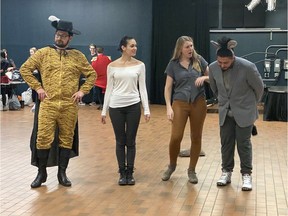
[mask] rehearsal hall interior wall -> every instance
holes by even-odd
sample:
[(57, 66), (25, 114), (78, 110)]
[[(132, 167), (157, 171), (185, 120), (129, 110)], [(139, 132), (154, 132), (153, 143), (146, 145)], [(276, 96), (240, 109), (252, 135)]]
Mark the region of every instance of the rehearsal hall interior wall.
[[(287, 0), (277, 0), (275, 10), (273, 11), (267, 11), (267, 6), (266, 1), (262, 1), (251, 12), (244, 6), (249, 4), (252, 0), (245, 0), (241, 1), (237, 0), (222, 0), (216, 5), (212, 5), (212, 14), (210, 14), (210, 40), (216, 40), (224, 36), (232, 38), (236, 40), (238, 44), (234, 51), (235, 51), (236, 55), (243, 57), (255, 63), (267, 87), (274, 86), (283, 86), (287, 85), (287, 78), (285, 79), (285, 72), (287, 77), (288, 73), (284, 68), (284, 60), (288, 60), (287, 53), (288, 48), (287, 41)], [(215, 50), (214, 46), (210, 46), (210, 62), (216, 60)], [(275, 73), (275, 65), (277, 65), (277, 61), (280, 61), (281, 73)], [(265, 66), (265, 62), (269, 62), (270, 67), (266, 68)], [(264, 53), (270, 53), (266, 56)]]
[[(125, 35), (129, 35), (136, 38), (138, 45), (137, 58), (146, 64), (147, 76), (146, 74), (148, 95), (154, 94), (154, 89), (151, 93), (151, 85), (155, 73), (164, 73), (164, 71), (152, 71), (151, 67), (153, 23), (153, 0), (59, 0), (47, 0), (43, 1), (35, 0), (27, 0), (23, 1), (17, 0), (1, 0), (1, 49), (6, 48), (10, 56), (15, 62), (18, 67), (29, 57), (29, 48), (33, 46), (39, 48), (53, 43), (55, 29), (51, 26), (51, 22), (47, 19), (50, 15), (54, 15), (64, 20), (72, 21), (75, 29), (80, 30), (82, 34), (73, 38), (71, 46), (80, 50), (89, 58), (89, 52), (88, 45), (91, 43), (104, 47), (106, 54), (111, 56), (113, 61), (121, 54), (117, 50), (120, 39)], [(237, 6), (238, 11), (235, 11), (235, 5), (239, 4), (239, 0), (219, 0), (217, 1), (207, 1), (207, 6), (210, 10), (209, 16), (210, 32), (210, 39), (215, 40), (224, 35), (237, 40), (239, 44), (235, 50), (236, 54), (240, 56), (255, 52), (264, 52), (267, 47), (274, 44), (282, 44), (287, 45), (287, 0), (277, 0), (276, 11), (266, 11), (267, 5), (265, 0), (251, 12), (244, 5), (250, 2), (249, 0), (241, 1), (241, 6)], [(262, 29), (272, 29), (276, 28), (282, 30), (272, 34), (260, 31), (256, 33), (242, 32), (235, 31), (236, 28), (258, 29), (257, 25)], [(211, 45), (209, 51), (209, 63), (215, 60), (215, 50)], [(248, 59), (254, 62), (264, 59), (264, 55), (252, 55)], [(286, 85), (286, 81), (282, 73), (275, 85)], [(235, 19), (235, 23), (225, 20), (231, 15), (231, 20), (233, 20), (236, 13), (241, 14), (242, 19)], [(262, 76), (264, 72), (264, 62), (259, 62), (257, 66)], [(180, 11), (175, 11), (175, 13), (171, 13), (171, 17), (184, 16)], [(179, 22), (179, 30), (183, 24), (183, 32), (187, 31), (187, 25)], [(280, 52), (281, 58), (287, 58), (287, 52)], [(156, 98), (153, 103), (163, 103), (163, 99)], [(168, 59), (171, 57), (172, 49), (171, 52), (165, 54), (164, 58)], [(180, 0), (174, 4), (180, 4), (186, 1)], [(261, 22), (256, 20), (260, 17), (264, 18)], [(160, 80), (160, 82), (165, 82), (165, 80)], [(196, 2), (202, 0), (193, 0)]]
[(43, 1), (35, 0), (25, 0), (25, 3), (18, 0), (1, 0), (1, 47), (6, 48), (18, 67), (29, 57), (29, 48), (34, 46), (38, 48), (48, 45), (53, 44), (55, 30), (48, 19), (51, 14), (61, 19), (73, 22), (73, 27), (81, 32), (81, 35), (74, 35), (73, 39), (70, 44), (70, 46), (81, 50), (90, 61), (89, 43), (94, 43), (98, 46), (104, 47), (104, 52), (114, 60), (120, 56), (120, 52), (117, 49), (121, 38), (126, 35), (135, 37), (138, 44), (137, 58), (146, 63), (147, 68), (149, 69), (151, 40), (151, 13), (152, 9), (151, 0), (88, 0), (47, 0)]

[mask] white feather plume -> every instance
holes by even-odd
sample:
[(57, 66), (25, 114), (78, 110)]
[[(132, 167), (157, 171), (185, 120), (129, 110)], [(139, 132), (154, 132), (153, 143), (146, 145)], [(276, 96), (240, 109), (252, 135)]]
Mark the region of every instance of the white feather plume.
[(52, 21), (50, 22), (57, 21), (57, 23), (60, 19), (53, 15), (52, 15), (50, 16), (49, 16), (48, 20)]

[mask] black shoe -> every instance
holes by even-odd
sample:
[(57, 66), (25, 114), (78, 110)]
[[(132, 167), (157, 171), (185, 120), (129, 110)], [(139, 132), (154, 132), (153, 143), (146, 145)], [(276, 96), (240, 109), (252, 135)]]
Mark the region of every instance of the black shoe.
[(120, 186), (127, 185), (127, 181), (126, 176), (124, 176), (120, 175), (120, 177), (118, 181), (118, 183)]
[(133, 171), (134, 173), (133, 169), (135, 168), (131, 167), (128, 167), (127, 172), (127, 185), (135, 185), (135, 180), (133, 176)]
[(49, 152), (49, 149), (37, 149), (37, 157), (38, 165), (37, 163), (38, 169), (38, 173), (35, 179), (31, 184), (31, 188), (35, 188), (40, 187), (42, 183), (46, 182), (47, 178), (47, 173), (46, 169)]
[(133, 174), (131, 177), (127, 178), (127, 185), (135, 185), (135, 180), (133, 176)]
[(59, 183), (64, 186), (66, 187), (70, 187), (72, 184), (71, 182), (66, 175), (65, 171), (60, 168), (57, 175)]
[(66, 175), (66, 170), (68, 166), (70, 153), (71, 150), (69, 149), (64, 148), (60, 148), (60, 154), (58, 168), (58, 175), (57, 173), (58, 180), (60, 184), (66, 187), (70, 187), (72, 184), (71, 182)]
[(127, 185), (126, 168), (125, 170), (125, 168), (121, 168), (120, 170), (119, 168), (120, 177), (118, 181), (118, 183), (120, 186)]
[(42, 183), (46, 182), (47, 178), (47, 174), (46, 170), (44, 171), (43, 169), (42, 171), (38, 171), (38, 173), (35, 179), (31, 184), (31, 188), (36, 188), (40, 187)]

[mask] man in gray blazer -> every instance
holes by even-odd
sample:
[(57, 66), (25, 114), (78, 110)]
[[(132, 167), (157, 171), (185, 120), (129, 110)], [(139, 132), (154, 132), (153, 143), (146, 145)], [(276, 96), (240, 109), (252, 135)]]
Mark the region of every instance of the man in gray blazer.
[(217, 49), (216, 53), (217, 57), (217, 60), (209, 65), (209, 76), (210, 86), (212, 90), (218, 98), (221, 146), (222, 164), (222, 174), (220, 178), (217, 182), (217, 186), (224, 186), (231, 183), (231, 177), (234, 166), (234, 161), (235, 141), (237, 144), (237, 148), (240, 159), (240, 165), (243, 183), (242, 188), (243, 191), (248, 191), (252, 190), (252, 179), (251, 175), (252, 171), (252, 155), (251, 134), (254, 123), (258, 117), (257, 103), (262, 97), (264, 86), (262, 79), (255, 65), (247, 60), (236, 56), (234, 54), (233, 48), (237, 46), (237, 41), (224, 37), (216, 42), (211, 40), (211, 42)]

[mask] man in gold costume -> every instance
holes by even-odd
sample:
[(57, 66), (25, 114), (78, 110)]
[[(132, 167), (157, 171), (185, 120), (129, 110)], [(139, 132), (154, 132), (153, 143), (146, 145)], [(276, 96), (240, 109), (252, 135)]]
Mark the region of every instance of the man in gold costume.
[[(38, 173), (31, 185), (32, 188), (40, 187), (42, 183), (46, 182), (47, 176), (46, 168), (50, 150), (56, 135), (58, 142), (58, 173), (57, 177), (60, 184), (67, 187), (71, 186), (71, 182), (66, 175), (66, 169), (68, 165), (75, 134), (74, 133), (78, 117), (78, 104), (82, 97), (90, 91), (94, 84), (96, 77), (96, 73), (87, 60), (83, 53), (75, 49), (67, 47), (75, 34), (79, 35), (81, 33), (73, 28), (72, 22), (67, 21), (63, 21), (54, 16), (50, 16), (48, 20), (52, 21), (52, 26), (56, 29), (54, 41), (54, 45), (48, 46), (40, 49), (21, 66), (20, 71), (24, 79), (30, 87), (36, 91), (40, 101), (38, 109), (38, 115), (36, 147), (36, 164), (38, 167)], [(79, 87), (79, 78), (82, 73), (86, 78), (85, 83)], [(41, 77), (41, 82), (33, 75), (33, 71), (37, 69)]]

